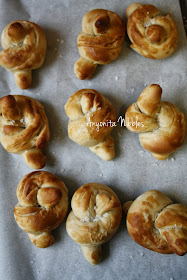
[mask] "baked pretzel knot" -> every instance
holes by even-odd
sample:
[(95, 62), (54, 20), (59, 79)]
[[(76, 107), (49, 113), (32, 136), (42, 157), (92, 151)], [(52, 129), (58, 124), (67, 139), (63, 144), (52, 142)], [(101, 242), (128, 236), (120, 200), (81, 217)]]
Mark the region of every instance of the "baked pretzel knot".
[(0, 142), (2, 145), (8, 152), (22, 155), (29, 166), (34, 169), (40, 169), (44, 167), (46, 163), (46, 157), (42, 150), (45, 147), (49, 140), (50, 135), (47, 117), (46, 117), (43, 106), (37, 101), (31, 98), (25, 96), (17, 95), (9, 95), (4, 97), (0, 98)]
[(91, 89), (82, 89), (73, 94), (68, 100), (65, 106), (65, 111), (70, 120), (68, 124), (68, 130), (69, 138), (80, 145), (88, 147), (94, 153), (104, 160), (108, 161), (112, 159), (115, 155), (114, 146), (114, 139), (109, 135), (116, 124), (116, 115), (115, 110), (111, 103), (103, 95), (96, 91)]
[(179, 255), (183, 255), (187, 253), (187, 207), (181, 204), (174, 204), (167, 196), (160, 192), (156, 190), (151, 190), (146, 192), (141, 195), (130, 205), (130, 202), (125, 203), (123, 207), (125, 211), (128, 211), (126, 220), (127, 226), (128, 231), (133, 240), (142, 246), (153, 251), (160, 253), (166, 254), (170, 254), (175, 253)]
[(131, 48), (140, 54), (148, 58), (155, 59), (161, 59), (165, 58), (169, 56), (173, 53), (176, 48), (177, 43), (178, 39), (178, 35), (175, 23), (170, 14), (163, 16), (159, 10), (155, 6), (151, 5), (142, 5), (138, 3), (133, 3), (127, 8), (126, 12), (126, 16), (128, 20), (127, 25), (127, 32), (130, 39), (132, 43)]
[(110, 239), (114, 235), (117, 230), (121, 220), (121, 205), (119, 200), (114, 192), (110, 188), (105, 185), (97, 183), (91, 183), (82, 186), (75, 192), (72, 198), (71, 204), (72, 210), (69, 215), (66, 222), (66, 228), (69, 235), (73, 240), (81, 245), (84, 255), (87, 261), (94, 265), (99, 263), (101, 259), (101, 245)]
[(135, 132), (139, 132), (139, 139), (142, 147), (151, 152), (155, 158), (160, 160), (164, 160), (168, 158), (170, 153), (174, 152), (178, 148), (183, 144), (185, 138), (186, 130), (186, 123), (185, 119), (184, 114), (179, 111), (174, 105), (168, 102), (161, 102), (161, 98), (162, 90), (160, 86), (156, 84), (152, 84), (144, 89), (140, 95), (136, 103), (132, 104), (127, 110), (125, 116), (126, 126), (130, 131)]
[(113, 12), (107, 10), (101, 9), (96, 9), (88, 12), (83, 16), (82, 23), (82, 30), (79, 34), (77, 40), (77, 44), (80, 56), (82, 56), (76, 62), (74, 66), (74, 71), (76, 75), (79, 79), (89, 79), (94, 72), (98, 64), (107, 64), (114, 60), (119, 56), (122, 46), (123, 41), (125, 36), (125, 27), (124, 23), (120, 17)]
[(23, 21), (21, 20), (12, 22), (5, 27), (2, 33), (1, 38), (1, 43), (4, 50), (0, 52), (0, 65), (14, 73), (15, 80), (18, 87), (22, 89), (26, 89), (31, 86), (32, 76), (32, 70), (40, 67), (43, 63), (45, 57), (46, 49), (46, 40), (45, 35), (43, 31), (39, 26), (34, 23), (27, 21)]
[(53, 244), (54, 238), (51, 231), (59, 225), (63, 220), (66, 215), (68, 206), (68, 191), (65, 185), (59, 178), (52, 174), (48, 172), (42, 171), (36, 171), (26, 175), (20, 182), (17, 189), (17, 195), (19, 202), (14, 209), (14, 216), (17, 223), (21, 229), (27, 232), (30, 239), (37, 247), (44, 248), (49, 246)]

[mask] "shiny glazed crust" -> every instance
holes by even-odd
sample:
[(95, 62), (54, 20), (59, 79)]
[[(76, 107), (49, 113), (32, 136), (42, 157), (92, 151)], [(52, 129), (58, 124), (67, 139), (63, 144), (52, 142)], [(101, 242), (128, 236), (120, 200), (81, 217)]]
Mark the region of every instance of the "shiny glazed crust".
[[(142, 246), (153, 251), (160, 253), (166, 254), (170, 254), (175, 253), (179, 255), (183, 255), (187, 253), (187, 207), (183, 205), (179, 204), (174, 204), (167, 196), (160, 192), (156, 190), (150, 190), (141, 195), (129, 206), (129, 201), (127, 205), (128, 210), (126, 222), (128, 231), (133, 240)], [(126, 204), (125, 202), (124, 208), (126, 208)]]
[(27, 232), (30, 239), (37, 247), (44, 248), (49, 246), (53, 244), (54, 238), (51, 231), (59, 225), (63, 220), (66, 215), (68, 207), (68, 191), (65, 185), (59, 178), (52, 174), (48, 172), (42, 171), (36, 171), (26, 175), (20, 182), (17, 189), (17, 195), (19, 202), (14, 209), (14, 216), (17, 223), (21, 229)]
[(151, 5), (142, 5), (138, 3), (133, 3), (127, 8), (126, 12), (126, 16), (128, 20), (127, 25), (127, 31), (129, 38), (132, 43), (131, 48), (140, 54), (148, 58), (155, 59), (161, 59), (165, 58), (169, 56), (173, 53), (176, 48), (178, 40), (178, 35), (176, 25), (170, 14), (164, 16), (155, 6)]
[(100, 9), (96, 9), (90, 11), (85, 14), (82, 20), (82, 30), (79, 34), (77, 40), (77, 44), (80, 56), (81, 56), (76, 62), (74, 66), (74, 71), (76, 75), (79, 79), (89, 79), (93, 74), (96, 68), (97, 64), (107, 64), (114, 60), (119, 56), (122, 46), (123, 41), (125, 36), (125, 27), (124, 23), (120, 17), (113, 12), (106, 10)]

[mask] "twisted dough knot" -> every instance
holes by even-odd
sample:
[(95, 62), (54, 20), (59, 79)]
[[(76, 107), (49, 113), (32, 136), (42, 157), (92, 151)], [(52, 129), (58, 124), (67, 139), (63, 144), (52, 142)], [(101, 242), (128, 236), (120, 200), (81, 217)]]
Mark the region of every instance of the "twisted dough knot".
[(95, 71), (97, 64), (107, 64), (114, 60), (119, 56), (122, 46), (123, 41), (125, 36), (125, 27), (124, 23), (120, 17), (113, 12), (106, 10), (100, 9), (96, 9), (90, 11), (83, 16), (82, 23), (82, 31), (78, 34), (77, 42), (79, 53), (81, 57), (76, 62), (74, 66), (74, 71), (76, 75), (79, 79), (89, 79)]
[(69, 138), (80, 145), (89, 147), (92, 152), (96, 154), (104, 160), (111, 160), (115, 156), (114, 145), (114, 139), (110, 135), (113, 128), (116, 124), (116, 115), (115, 110), (111, 103), (103, 95), (96, 91), (91, 89), (83, 89), (78, 91), (71, 96), (67, 102), (65, 106), (65, 111), (70, 120), (68, 124), (68, 130)]
[(127, 26), (127, 32), (130, 39), (132, 43), (131, 48), (140, 54), (148, 58), (155, 59), (162, 59), (167, 57), (171, 55), (174, 51), (177, 45), (178, 37), (176, 25), (170, 14), (163, 16), (157, 8), (152, 5), (142, 5), (138, 3), (133, 3), (127, 8), (126, 15), (128, 19)]
[(66, 215), (68, 207), (68, 191), (65, 185), (59, 178), (52, 174), (48, 172), (42, 171), (36, 171), (26, 175), (20, 182), (17, 189), (17, 195), (19, 202), (14, 209), (14, 213), (15, 219), (17, 223), (21, 229), (27, 232), (30, 239), (37, 247), (44, 248), (49, 246), (53, 244), (54, 238), (51, 231), (59, 225), (63, 220)]
[(31, 98), (25, 96), (15, 95), (8, 95), (0, 99), (0, 142), (7, 151), (11, 153), (18, 153), (22, 155), (29, 166), (34, 169), (40, 169), (44, 167), (46, 163), (46, 157), (42, 150), (48, 142), (50, 135), (47, 117), (46, 117), (43, 106), (37, 101)]
[(139, 132), (139, 139), (142, 146), (146, 149), (151, 152), (154, 157), (160, 160), (168, 159), (169, 153), (174, 151), (182, 145), (184, 141), (186, 132), (186, 123), (185, 119), (184, 114), (179, 111), (174, 105), (168, 102), (161, 102), (161, 98), (162, 90), (160, 86), (155, 84), (152, 84), (144, 89), (140, 95), (136, 103), (133, 104), (127, 109), (125, 117), (126, 123), (126, 127), (131, 131), (135, 132)]
[(175, 253), (179, 255), (184, 255), (187, 251), (187, 207), (181, 204), (174, 204), (167, 196), (160, 192), (156, 190), (152, 190), (146, 192), (138, 197), (131, 205), (129, 209), (129, 202), (125, 203), (123, 207), (128, 211), (127, 216), (127, 228), (129, 233), (133, 240), (142, 246), (146, 248), (159, 253), (168, 254)]
[(30, 87), (32, 79), (32, 75), (31, 71), (40, 67), (43, 63), (45, 57), (46, 49), (46, 40), (45, 35), (43, 31), (39, 26), (34, 23), (27, 21), (23, 21), (21, 20), (19, 21), (12, 22), (5, 27), (2, 33), (1, 40), (2, 47), (5, 51), (0, 51), (0, 65), (5, 68), (13, 72), (17, 86), (22, 89), (26, 89)]
[(101, 258), (101, 247), (100, 245), (106, 242), (114, 235), (117, 230), (121, 220), (121, 205), (119, 200), (114, 192), (110, 188), (105, 185), (97, 183), (92, 183), (81, 186), (74, 194), (71, 202), (72, 210), (69, 215), (66, 222), (66, 228), (69, 235), (73, 240), (81, 245), (86, 260), (92, 264), (98, 264)]

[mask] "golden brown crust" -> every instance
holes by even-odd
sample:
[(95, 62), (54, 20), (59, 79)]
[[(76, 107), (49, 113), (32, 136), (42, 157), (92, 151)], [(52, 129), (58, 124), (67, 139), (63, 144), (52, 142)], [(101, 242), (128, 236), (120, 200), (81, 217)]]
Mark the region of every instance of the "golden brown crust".
[(183, 205), (179, 204), (175, 204), (166, 196), (162, 193), (156, 190), (152, 190), (146, 192), (138, 197), (131, 205), (129, 208), (127, 216), (127, 228), (129, 233), (133, 240), (142, 246), (149, 249), (159, 253), (168, 254), (175, 253), (179, 255), (183, 255), (187, 253), (187, 207)]
[(84, 146), (89, 147), (91, 151), (95, 153), (103, 159), (105, 160), (109, 160), (113, 158), (115, 154), (114, 149), (114, 143), (113, 139), (109, 136), (114, 126), (112, 126), (116, 121), (116, 114), (114, 108), (110, 102), (103, 95), (96, 91), (91, 89), (82, 89), (73, 94), (68, 100), (65, 106), (65, 111), (67, 115), (70, 119), (68, 126), (68, 130), (69, 138), (80, 145)]
[(46, 49), (46, 38), (44, 33), (42, 29), (36, 24), (28, 21), (19, 20), (10, 23), (5, 27), (2, 33), (1, 38), (1, 43), (4, 50), (0, 52), (0, 65), (6, 69), (11, 70), (14, 74), (15, 80), (17, 85), (22, 89), (26, 89), (30, 87), (32, 79), (31, 70), (39, 68), (43, 63), (45, 57)]
[(50, 137), (50, 133), (49, 129), (48, 122), (43, 106), (37, 101), (29, 97), (18, 95), (9, 95), (4, 97), (0, 98), (0, 141), (3, 146), (8, 152), (13, 153), (19, 153), (23, 156), (27, 163), (30, 167), (35, 169), (39, 169), (44, 167), (46, 162), (46, 158), (42, 150), (48, 142)]
[(105, 185), (97, 183), (92, 183), (81, 186), (74, 194), (71, 203), (72, 207), (72, 210), (69, 215), (66, 222), (66, 228), (68, 233), (73, 240), (78, 243), (82, 245), (83, 250), (85, 258), (92, 264), (97, 264), (101, 258), (100, 245), (106, 242), (113, 236), (117, 229), (119, 225), (121, 220), (121, 216), (122, 212), (120, 202), (116, 195), (110, 188)]
[[(134, 132), (139, 132), (139, 139), (142, 146), (153, 154), (154, 157), (158, 159), (164, 159), (168, 158), (169, 154), (174, 151), (182, 145), (184, 141), (186, 133), (186, 123), (185, 119), (184, 114), (179, 111), (174, 105), (168, 102), (161, 102), (161, 96), (162, 90), (159, 85), (154, 84), (145, 88), (138, 98), (137, 102), (131, 105), (127, 110), (125, 115), (126, 125), (127, 129)], [(134, 125), (138, 123), (142, 123), (142, 125)]]
[(125, 36), (125, 26), (123, 21), (118, 15), (113, 12), (107, 10), (99, 9), (95, 9), (90, 11), (85, 14), (82, 20), (82, 31), (78, 34), (77, 42), (79, 53), (82, 59), (80, 59), (76, 62), (74, 67), (74, 71), (76, 75), (79, 79), (89, 79), (94, 72), (97, 64), (107, 64), (114, 60), (119, 56), (122, 46), (123, 41)]
[(138, 3), (133, 3), (127, 8), (126, 15), (128, 19), (127, 26), (127, 32), (130, 39), (132, 43), (131, 48), (140, 54), (148, 58), (157, 59), (161, 59), (165, 58), (169, 56), (173, 53), (176, 48), (178, 39), (178, 35), (176, 25), (170, 14), (163, 16), (159, 10), (155, 6), (146, 4), (147, 5), (142, 5)]
[(38, 247), (43, 248), (52, 245), (54, 239), (51, 233), (51, 231), (59, 225), (63, 220), (66, 215), (68, 206), (68, 193), (67, 189), (65, 185), (59, 178), (52, 174), (48, 172), (42, 171), (36, 171), (26, 175), (20, 182), (17, 189), (17, 195), (19, 202), (14, 209), (14, 213), (15, 219), (20, 228), (28, 233), (31, 241)]

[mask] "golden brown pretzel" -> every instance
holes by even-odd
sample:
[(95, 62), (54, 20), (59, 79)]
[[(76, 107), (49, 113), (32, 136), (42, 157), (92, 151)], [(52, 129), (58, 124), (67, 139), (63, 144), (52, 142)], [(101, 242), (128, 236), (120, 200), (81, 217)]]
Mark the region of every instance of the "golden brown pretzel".
[(47, 118), (42, 105), (37, 101), (29, 97), (18, 95), (9, 95), (4, 97), (0, 98), (0, 142), (7, 151), (11, 153), (18, 153), (22, 155), (27, 163), (30, 167), (36, 169), (40, 169), (44, 167), (46, 163), (46, 157), (42, 150), (45, 147), (49, 140), (50, 134)]
[(126, 17), (128, 18), (127, 27), (127, 32), (130, 39), (132, 43), (131, 48), (140, 54), (148, 58), (155, 59), (161, 59), (165, 58), (169, 56), (173, 53), (176, 48), (178, 39), (178, 35), (175, 23), (170, 14), (164, 16), (155, 6), (151, 5), (143, 5), (139, 3), (133, 3), (127, 8), (126, 13)]
[(160, 160), (167, 159), (170, 153), (174, 151), (182, 145), (184, 141), (186, 133), (186, 123), (185, 119), (184, 114), (179, 111), (174, 105), (168, 102), (162, 102), (161, 99), (162, 90), (160, 86), (156, 84), (152, 84), (144, 89), (140, 95), (136, 103), (133, 103), (127, 110), (125, 116), (126, 123), (126, 127), (131, 131), (135, 132), (139, 132), (139, 139), (142, 146), (146, 149), (151, 152), (154, 157)]
[(35, 171), (24, 176), (24, 177), (20, 182), (17, 189), (17, 195), (19, 202), (14, 209), (14, 213), (15, 219), (17, 223), (21, 229), (27, 232), (30, 239), (37, 247), (44, 248), (52, 245), (54, 241), (54, 237), (50, 232), (59, 225), (63, 220), (66, 215), (68, 207), (68, 191), (65, 185), (59, 178), (52, 174), (48, 172), (42, 171)]
[(187, 207), (181, 204), (175, 204), (165, 195), (159, 191), (155, 190), (151, 190), (146, 192), (141, 195), (130, 205), (130, 202), (125, 203), (123, 207), (125, 211), (128, 211), (126, 220), (127, 226), (128, 231), (133, 240), (142, 246), (153, 251), (160, 253), (166, 254), (170, 254), (175, 253), (179, 255), (183, 255), (187, 253)]
[(28, 21), (19, 20), (10, 23), (5, 27), (2, 33), (1, 38), (1, 42), (3, 50), (4, 51), (0, 51), (0, 65), (5, 68), (13, 72), (17, 86), (22, 89), (26, 89), (30, 87), (32, 79), (32, 70), (40, 67), (43, 63), (45, 57), (46, 49), (46, 38), (44, 33), (42, 29), (36, 24)]
[(77, 40), (78, 49), (81, 57), (77, 60), (74, 66), (74, 71), (76, 75), (79, 79), (89, 79), (93, 74), (96, 68), (97, 64), (107, 64), (114, 60), (119, 56), (122, 46), (123, 41), (125, 36), (125, 27), (124, 23), (120, 17), (113, 12), (107, 10), (99, 9), (95, 9), (88, 12), (83, 16), (82, 23), (82, 30), (79, 34)]
[(84, 255), (87, 261), (94, 265), (99, 263), (101, 259), (101, 245), (111, 239), (117, 230), (121, 220), (121, 205), (119, 200), (114, 192), (110, 188), (105, 185), (97, 183), (92, 183), (81, 186), (74, 194), (71, 202), (72, 210), (69, 215), (66, 222), (66, 228), (68, 233), (73, 240), (81, 245)]
[[(88, 147), (92, 152), (96, 154), (104, 160), (111, 160), (115, 156), (114, 145), (114, 141), (110, 134), (113, 128), (116, 121), (116, 115), (115, 110), (111, 103), (103, 95), (96, 91), (91, 89), (82, 89), (73, 94), (68, 100), (65, 106), (65, 111), (70, 120), (68, 126), (68, 130), (69, 138), (80, 145)], [(101, 126), (98, 125), (101, 124)]]

